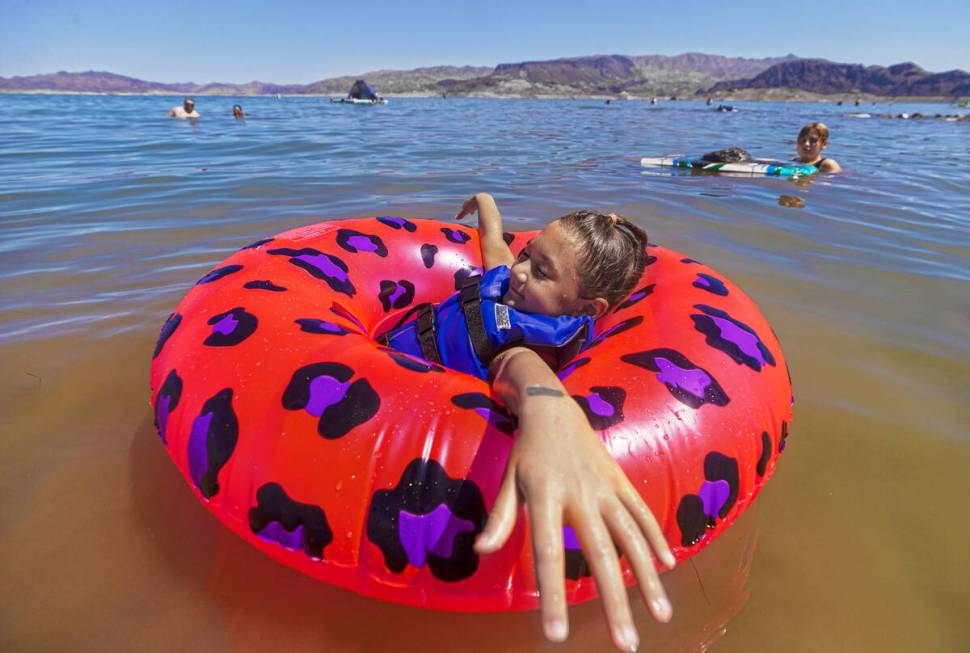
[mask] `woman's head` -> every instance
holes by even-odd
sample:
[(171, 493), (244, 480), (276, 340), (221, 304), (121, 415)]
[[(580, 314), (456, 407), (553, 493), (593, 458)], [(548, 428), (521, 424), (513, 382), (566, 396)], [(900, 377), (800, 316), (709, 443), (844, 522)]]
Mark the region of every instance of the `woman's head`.
[(524, 248), (513, 265), (509, 292), (505, 298), (505, 302), (524, 311), (551, 315), (583, 314), (598, 318), (630, 292), (641, 277), (645, 265), (647, 237), (643, 230), (622, 216), (583, 210), (562, 217), (551, 223)]
[(799, 132), (796, 143), (796, 148), (799, 158), (804, 162), (814, 162), (820, 158), (822, 150), (827, 146), (829, 137), (829, 130), (825, 124), (816, 122), (805, 125)]

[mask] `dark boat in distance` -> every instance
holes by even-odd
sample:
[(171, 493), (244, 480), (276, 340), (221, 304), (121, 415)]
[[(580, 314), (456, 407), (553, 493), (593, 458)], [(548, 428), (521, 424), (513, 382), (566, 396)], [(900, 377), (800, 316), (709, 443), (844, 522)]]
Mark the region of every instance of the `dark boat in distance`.
[(363, 79), (358, 79), (353, 84), (346, 97), (340, 98), (330, 98), (331, 103), (357, 104), (362, 105), (384, 104), (388, 103), (386, 99), (378, 95), (373, 87)]

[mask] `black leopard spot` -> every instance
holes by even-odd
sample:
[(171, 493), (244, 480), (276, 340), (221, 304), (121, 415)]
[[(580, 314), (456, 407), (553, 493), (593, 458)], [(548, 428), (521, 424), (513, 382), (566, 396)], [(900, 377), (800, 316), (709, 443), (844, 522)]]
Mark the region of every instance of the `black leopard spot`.
[(592, 386), (590, 395), (573, 395), (573, 399), (580, 405), (587, 417), (592, 428), (598, 430), (609, 428), (624, 420), (623, 407), (626, 397), (626, 392), (622, 388), (613, 386)]
[(759, 373), (765, 364), (775, 366), (775, 359), (759, 337), (751, 327), (733, 318), (723, 310), (697, 303), (694, 308), (701, 310), (704, 314), (692, 314), (691, 318), (695, 325), (695, 329), (706, 336), (706, 344), (726, 354), (739, 365), (742, 364)]
[(422, 373), (433, 372), (444, 372), (445, 368), (439, 365), (422, 360), (396, 351), (388, 350), (387, 352), (390, 358), (398, 365), (408, 370)]
[(232, 388), (225, 388), (214, 395), (205, 402), (198, 416), (194, 419), (188, 443), (189, 475), (194, 485), (206, 499), (211, 499), (219, 492), (218, 475), (220, 471), (228, 462), (234, 451), (238, 437), (238, 420), (232, 407)]
[(469, 280), (473, 277), (483, 274), (483, 268), (474, 266), (466, 266), (457, 270), (454, 274), (454, 287), (456, 291), (461, 290)]
[(206, 322), (212, 327), (210, 335), (205, 339), (203, 344), (207, 346), (220, 347), (235, 346), (253, 334), (258, 326), (258, 321), (255, 315), (246, 311), (241, 307), (236, 307), (226, 312), (214, 316)]
[(267, 280), (256, 280), (245, 283), (243, 288), (250, 289), (254, 289), (271, 291), (276, 292), (282, 292), (287, 290), (287, 288), (275, 284), (271, 281)]
[(392, 308), (397, 309), (403, 308), (409, 305), (414, 300), (415, 289), (414, 285), (409, 281), (403, 279), (398, 282), (390, 280), (381, 280), (379, 298), (385, 312), (389, 312)]
[(408, 220), (402, 218), (389, 216), (384, 216), (376, 218), (378, 221), (396, 230), (403, 229), (408, 232), (411, 233), (415, 232), (417, 228), (416, 225)]
[(510, 246), (514, 240), (515, 239), (515, 235), (511, 233), (507, 232), (503, 232), (503, 240), (506, 244)]
[(716, 295), (721, 296), (726, 296), (730, 293), (723, 281), (711, 275), (704, 273), (697, 273), (697, 278), (691, 285)]
[(289, 257), (290, 263), (306, 271), (313, 277), (324, 281), (333, 290), (351, 297), (356, 293), (356, 289), (350, 279), (348, 273), (348, 266), (339, 258), (330, 254), (324, 253), (312, 248), (295, 249), (291, 248), (278, 248), (266, 252), (271, 255)]
[(655, 372), (657, 380), (664, 383), (669, 392), (682, 403), (696, 410), (705, 404), (724, 406), (728, 404), (730, 400), (726, 393), (710, 372), (692, 363), (686, 356), (672, 349), (659, 348), (641, 352), (637, 352), (621, 355), (621, 361)]
[(343, 336), (351, 332), (335, 323), (313, 318), (299, 318), (294, 321), (300, 325), (300, 330), (304, 332), (317, 334)]
[(458, 229), (454, 229), (447, 227), (442, 227), (440, 230), (445, 236), (448, 241), (458, 244), (465, 244), (471, 239), (470, 235), (463, 231)]
[(261, 486), (256, 493), (257, 505), (249, 510), (249, 521), (252, 532), (261, 539), (277, 544), (289, 550), (303, 550), (309, 557), (319, 560), (324, 558), (324, 548), (332, 542), (333, 534), (323, 509), (316, 505), (297, 502), (289, 497), (279, 483), (268, 483)]
[(686, 264), (700, 264), (700, 262), (694, 259), (690, 258), (683, 258), (679, 261)]
[(460, 581), (473, 575), (478, 567), (479, 559), (473, 548), (474, 539), (483, 529), (487, 516), (480, 488), (469, 480), (450, 477), (436, 460), (414, 459), (406, 468), (397, 486), (390, 490), (379, 490), (373, 494), (367, 522), (367, 536), (382, 552), (386, 568), (395, 573), (402, 573), (408, 565), (419, 568), (427, 566), (436, 579), (447, 582)]
[(164, 324), (157, 339), (155, 349), (152, 358), (157, 358), (166, 342), (174, 333), (182, 321), (182, 316), (177, 313), (171, 313)]
[(240, 251), (248, 249), (256, 249), (261, 246), (269, 243), (274, 241), (274, 238), (267, 238), (260, 240), (256, 241), (246, 246), (242, 247)]
[(365, 252), (372, 253), (380, 257), (387, 257), (388, 251), (382, 240), (377, 235), (370, 235), (350, 229), (338, 229), (336, 243), (345, 250), (352, 253)]
[(641, 316), (636, 316), (622, 321), (594, 338), (587, 350), (600, 344), (607, 339), (620, 334), (637, 326), (643, 322), (644, 318)]
[(438, 247), (432, 244), (425, 243), (421, 246), (420, 251), (423, 264), (428, 269), (433, 268), (435, 256), (438, 251)]
[(591, 362), (591, 358), (587, 357), (574, 360), (557, 372), (557, 377), (562, 381), (570, 375), (577, 369)]
[(360, 378), (351, 384), (350, 380), (354, 373), (350, 367), (337, 362), (321, 362), (303, 366), (294, 373), (282, 396), (282, 406), (288, 410), (304, 410), (318, 419), (318, 434), (327, 439), (336, 439), (344, 436), (351, 430), (373, 418), (380, 408), (380, 398), (366, 379)]
[(228, 265), (214, 269), (201, 278), (195, 285), (198, 285), (210, 283), (218, 280), (237, 272), (243, 268), (243, 265), (234, 264), (232, 265)]
[(756, 468), (757, 476), (764, 476), (772, 451), (772, 443), (769, 434), (764, 430), (761, 435), (761, 453)]
[(502, 406), (483, 393), (466, 393), (451, 397), (452, 403), (460, 408), (473, 410), (499, 431), (511, 436), (516, 428), (516, 418), (512, 415)]
[(689, 494), (682, 497), (677, 510), (677, 520), (681, 533), (681, 545), (686, 547), (698, 543), (705, 533), (707, 526), (707, 521), (702, 500), (697, 495)]
[(154, 425), (163, 444), (167, 445), (167, 422), (170, 415), (179, 403), (181, 397), (183, 386), (182, 380), (173, 368), (167, 376), (155, 399), (155, 408)]
[(656, 284), (649, 284), (630, 294), (625, 301), (617, 305), (613, 312), (616, 312), (629, 308), (647, 297), (653, 294)]
[(779, 440), (778, 449), (778, 453), (783, 452), (785, 448), (787, 443), (787, 439), (789, 435), (789, 427), (788, 422), (782, 421), (781, 435)]

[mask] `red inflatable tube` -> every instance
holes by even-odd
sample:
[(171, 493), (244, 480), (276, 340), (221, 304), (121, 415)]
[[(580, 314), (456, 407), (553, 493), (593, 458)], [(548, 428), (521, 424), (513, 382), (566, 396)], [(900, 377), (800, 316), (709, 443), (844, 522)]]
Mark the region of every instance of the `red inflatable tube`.
[[(205, 507), (239, 536), (277, 560), (315, 578), (376, 598), (436, 609), (485, 611), (536, 608), (539, 603), (528, 531), (522, 521), (502, 551), (479, 558), (471, 546), (487, 520), (515, 434), (515, 419), (492, 395), (486, 382), (377, 345), (373, 337), (407, 319), (420, 303), (442, 301), (481, 263), (477, 233), (472, 228), (433, 221), (383, 217), (322, 223), (293, 230), (242, 248), (200, 280), (187, 294), (163, 326), (151, 365), (152, 404), (160, 440)], [(720, 274), (683, 255), (651, 244), (645, 276), (629, 297), (597, 322), (596, 341), (558, 374), (657, 518), (680, 562), (714, 541), (752, 501), (775, 468), (791, 419), (791, 386), (778, 340), (751, 300)], [(570, 528), (565, 529), (567, 590), (570, 604), (595, 597), (595, 586)], [(533, 233), (505, 235), (516, 253)]]

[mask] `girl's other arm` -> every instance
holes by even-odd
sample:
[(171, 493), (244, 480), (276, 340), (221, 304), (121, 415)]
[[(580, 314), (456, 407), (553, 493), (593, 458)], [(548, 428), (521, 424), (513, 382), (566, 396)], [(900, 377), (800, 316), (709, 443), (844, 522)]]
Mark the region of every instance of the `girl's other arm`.
[(459, 220), (471, 213), (479, 213), (479, 230), (484, 269), (489, 270), (500, 265), (506, 265), (511, 266), (515, 259), (508, 245), (504, 241), (501, 215), (492, 196), (486, 193), (478, 193), (464, 203), (460, 211), (454, 217)]
[(532, 350), (516, 347), (499, 353), (490, 367), (494, 392), (519, 419), (519, 432), (507, 463), (505, 473), (488, 522), (474, 547), (481, 555), (499, 550), (514, 529), (521, 501), (527, 505), (541, 602), (544, 631), (548, 640), (563, 641), (568, 634), (564, 573), (563, 522), (572, 526), (595, 578), (615, 647), (624, 651), (636, 650), (638, 639), (617, 554), (618, 546), (635, 574), (643, 598), (656, 620), (667, 622), (673, 613), (657, 574), (654, 556), (670, 569), (676, 563), (658, 523), (624, 473), (589, 424), (584, 414), (549, 367)]

